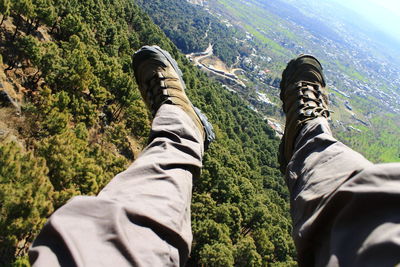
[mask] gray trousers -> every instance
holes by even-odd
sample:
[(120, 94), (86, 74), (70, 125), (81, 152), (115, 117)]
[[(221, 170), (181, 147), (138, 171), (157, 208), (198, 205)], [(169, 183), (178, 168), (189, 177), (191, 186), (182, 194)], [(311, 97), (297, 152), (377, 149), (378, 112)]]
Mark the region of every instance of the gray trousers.
[(192, 238), (190, 216), (190, 209), (192, 189), (192, 179), (199, 175), (202, 165), (203, 141), (199, 131), (190, 117), (179, 107), (171, 105), (163, 105), (158, 111), (153, 121), (149, 144), (135, 162), (125, 171), (117, 175), (100, 193), (97, 197), (80, 196), (72, 199), (52, 215), (31, 247), (29, 254), (32, 265), (45, 267), (58, 266), (114, 266), (118, 267), (129, 266), (175, 266), (184, 265), (190, 253)]
[[(203, 146), (199, 131), (191, 120), (180, 108), (170, 105), (162, 105), (153, 122), (149, 145), (129, 169), (115, 177), (101, 192), (97, 197), (75, 197), (52, 215), (32, 246), (29, 255), (33, 266), (183, 266), (190, 252), (192, 238), (190, 222), (190, 210), (192, 179), (199, 176), (203, 151)], [(286, 176), (292, 198), (292, 212), (294, 224), (294, 237), (299, 253), (299, 264), (303, 266), (392, 266), (399, 262), (400, 252), (399, 206), (400, 202), (399, 164), (373, 165), (358, 154), (332, 138), (327, 122), (323, 119), (317, 119), (308, 123), (299, 136), (295, 153), (288, 167)]]
[(293, 236), (298, 252), (299, 266), (394, 266), (400, 263), (400, 164), (382, 164), (374, 165), (359, 154), (333, 138), (326, 119), (319, 118), (311, 121), (302, 129), (296, 141), (295, 152), (287, 168), (286, 177), (291, 195), (291, 212), (293, 220)]

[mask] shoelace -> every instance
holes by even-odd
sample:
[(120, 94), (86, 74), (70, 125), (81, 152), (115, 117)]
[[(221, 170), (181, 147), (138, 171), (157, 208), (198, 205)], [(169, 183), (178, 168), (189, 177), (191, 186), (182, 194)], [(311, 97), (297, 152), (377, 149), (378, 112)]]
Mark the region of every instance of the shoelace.
[[(169, 96), (168, 92), (168, 88), (166, 84), (166, 81), (178, 81), (178, 79), (177, 78), (169, 77), (165, 77), (162, 72), (156, 72), (152, 80), (153, 85), (151, 85), (147, 91), (146, 95), (146, 99), (149, 104), (151, 111), (154, 115), (155, 111), (158, 110), (159, 106), (167, 101)], [(175, 88), (178, 89), (180, 88)]]
[[(330, 118), (331, 111), (327, 109), (325, 102), (328, 100), (324, 98), (322, 93), (320, 85), (315, 83), (307, 82), (299, 82), (297, 86), (298, 86), (299, 97), (301, 102), (300, 107), (300, 119), (304, 121), (308, 120), (313, 118), (320, 117)], [(308, 93), (312, 93), (314, 97), (310, 97)], [(309, 102), (316, 103), (313, 105)]]

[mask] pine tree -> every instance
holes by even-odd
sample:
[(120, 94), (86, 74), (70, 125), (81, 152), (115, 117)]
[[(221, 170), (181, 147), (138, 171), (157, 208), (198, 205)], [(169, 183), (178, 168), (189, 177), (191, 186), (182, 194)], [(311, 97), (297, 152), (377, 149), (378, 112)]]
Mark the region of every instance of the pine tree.
[(30, 152), (24, 152), (22, 148), (16, 143), (0, 144), (0, 241), (0, 265), (5, 265), (11, 262), (15, 256), (22, 256), (27, 250), (30, 244), (38, 233), (48, 217), (53, 210), (52, 197), (53, 199), (53, 188), (47, 176), (48, 171), (43, 158), (36, 157)]
[(0, 26), (2, 25), (4, 21), (10, 14), (11, 4), (11, 0), (0, 0), (0, 14), (2, 14), (2, 18), (0, 22)]

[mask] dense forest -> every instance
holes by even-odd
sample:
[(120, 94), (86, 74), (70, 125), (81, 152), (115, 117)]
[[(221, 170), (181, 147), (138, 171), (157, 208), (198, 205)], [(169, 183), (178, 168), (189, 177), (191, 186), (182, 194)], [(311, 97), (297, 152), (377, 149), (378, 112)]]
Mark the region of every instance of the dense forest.
[(291, 225), (288, 210), (288, 193), (277, 167), (277, 153), (278, 139), (262, 118), (247, 107), (237, 95), (228, 91), (196, 69), (142, 10), (131, 0), (0, 0), (0, 219), (0, 266), (27, 266), (27, 250), (50, 214), (74, 195), (96, 195), (107, 182), (131, 163), (146, 144), (151, 118), (142, 101), (136, 84), (132, 78), (131, 55), (144, 44), (156, 44), (169, 51), (177, 60), (184, 74), (189, 96), (208, 116), (216, 131), (217, 138), (204, 157), (204, 168), (200, 179), (194, 182), (192, 209), (192, 220), (194, 239), (189, 266), (295, 266), (295, 251), (291, 236)]
[(211, 15), (200, 7), (194, 6), (186, 1), (176, 0), (165, 1), (159, 0), (145, 1), (147, 0), (136, 0), (137, 4), (143, 8), (155, 22), (182, 52), (187, 53), (204, 51), (210, 43), (214, 45), (214, 54), (227, 64), (232, 65), (237, 61), (237, 57), (244, 51), (240, 44), (233, 41), (235, 37), (245, 35), (235, 28), (224, 25), (218, 19)]

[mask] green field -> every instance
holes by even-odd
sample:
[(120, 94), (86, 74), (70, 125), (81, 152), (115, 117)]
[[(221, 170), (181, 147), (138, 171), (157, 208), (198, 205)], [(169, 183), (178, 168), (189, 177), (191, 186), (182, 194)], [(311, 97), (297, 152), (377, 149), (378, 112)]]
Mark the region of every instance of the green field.
[[(338, 120), (363, 131), (360, 133), (344, 129), (335, 132), (340, 140), (363, 154), (373, 162), (385, 162), (400, 161), (400, 147), (398, 139), (400, 135), (400, 116), (388, 110), (386, 106), (374, 96), (370, 94), (365, 97), (354, 96), (349, 99), (332, 90), (338, 105), (332, 107), (334, 111), (333, 120)], [(325, 55), (323, 47), (312, 45), (307, 36), (296, 27), (290, 25), (290, 22), (274, 14), (255, 1), (225, 0), (216, 0), (224, 8), (228, 17), (232, 17), (239, 21), (238, 25), (254, 36), (256, 44), (260, 44), (257, 53), (271, 56), (274, 60), (268, 65), (263, 62), (256, 62), (261, 66), (273, 70), (270, 75), (280, 78), (280, 74), (288, 60), (297, 54), (290, 49), (281, 45), (277, 39), (302, 46), (306, 49), (313, 51), (317, 55)], [(330, 69), (348, 77), (350, 84), (364, 84), (390, 94), (393, 87), (382, 80), (377, 80), (357, 68), (353, 62), (338, 52), (336, 60), (329, 60), (329, 58), (321, 57), (321, 61), (325, 69)], [(328, 82), (333, 84), (340, 90), (351, 94), (351, 90), (340, 76), (328, 75)], [(344, 104), (348, 100), (353, 109), (352, 111), (357, 117), (369, 123), (368, 127), (361, 124), (351, 117), (351, 112), (346, 111)], [(262, 82), (257, 82), (257, 79), (252, 79), (252, 85), (258, 88), (263, 86)], [(273, 100), (277, 96), (277, 92), (267, 92)], [(372, 55), (380, 55), (380, 51), (371, 51), (372, 47), (368, 47)], [(277, 116), (271, 112), (270, 116)], [(277, 119), (284, 120), (278, 117)]]

